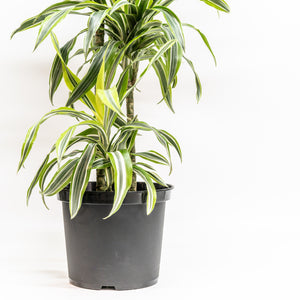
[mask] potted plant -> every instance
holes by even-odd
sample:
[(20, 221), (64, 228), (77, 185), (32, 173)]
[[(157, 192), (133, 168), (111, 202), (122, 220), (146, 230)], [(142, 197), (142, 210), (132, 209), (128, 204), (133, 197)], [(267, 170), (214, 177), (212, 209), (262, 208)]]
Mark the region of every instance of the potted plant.
[[(172, 90), (177, 84), (177, 74), (184, 59), (194, 72), (197, 92), (196, 96), (199, 101), (201, 94), (201, 84), (192, 62), (185, 55), (185, 42), (182, 26), (188, 26), (196, 30), (212, 54), (210, 46), (204, 34), (190, 24), (182, 24), (180, 20), (169, 7), (174, 0), (100, 0), (96, 1), (64, 1), (53, 4), (37, 15), (23, 22), (14, 33), (40, 26), (34, 50), (49, 36), (56, 52), (50, 73), (49, 82), (49, 94), (52, 105), (54, 94), (63, 80), (71, 92), (65, 106), (50, 111), (28, 130), (21, 152), (21, 157), (18, 170), (22, 167), (31, 150), (41, 125), (51, 117), (62, 115), (74, 118), (74, 125), (64, 130), (50, 149), (32, 181), (27, 192), (27, 204), (34, 187), (38, 185), (46, 208), (45, 196), (56, 195), (62, 201), (70, 282), (81, 287), (94, 289), (113, 288), (118, 290), (139, 288), (152, 285), (157, 281), (159, 270), (165, 203), (169, 199), (172, 186), (167, 184), (155, 171), (153, 164), (167, 165), (172, 172), (171, 149), (175, 149), (181, 159), (181, 149), (175, 137), (164, 130), (156, 128), (138, 119), (134, 110), (134, 91), (143, 77), (153, 68), (160, 82), (163, 102), (173, 111), (172, 98)], [(61, 46), (54, 32), (55, 26), (70, 14), (75, 14), (87, 19), (87, 26)], [(153, 133), (164, 150), (165, 154), (146, 149), (135, 151), (135, 139), (144, 131)], [(229, 12), (229, 6), (222, 0), (201, 0), (219, 11)], [(76, 74), (70, 69), (68, 62), (79, 55), (84, 59)], [(74, 107), (79, 100), (87, 107), (85, 111), (78, 110)], [(91, 170), (96, 170), (97, 182), (89, 182)], [(83, 76), (79, 75), (85, 65), (89, 67)], [(140, 71), (140, 62), (146, 62), (146, 66)], [(136, 175), (141, 176), (142, 182), (137, 182)]]

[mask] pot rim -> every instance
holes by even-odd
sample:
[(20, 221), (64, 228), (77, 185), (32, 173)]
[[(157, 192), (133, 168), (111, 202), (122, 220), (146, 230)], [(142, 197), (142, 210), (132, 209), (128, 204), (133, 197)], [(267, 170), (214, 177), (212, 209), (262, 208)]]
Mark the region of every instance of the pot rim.
[[(84, 194), (82, 201), (82, 205), (113, 205), (115, 191), (95, 191), (96, 181), (90, 181)], [(146, 204), (147, 200), (147, 193), (146, 184), (143, 182), (137, 182), (139, 190), (135, 191), (128, 191), (125, 197), (122, 205), (129, 205)], [(170, 199), (171, 191), (175, 186), (168, 184), (168, 187), (165, 187), (156, 183), (154, 183), (155, 187), (156, 187), (157, 197), (156, 203), (164, 202)], [(58, 193), (58, 200), (69, 203), (69, 186), (68, 186)]]

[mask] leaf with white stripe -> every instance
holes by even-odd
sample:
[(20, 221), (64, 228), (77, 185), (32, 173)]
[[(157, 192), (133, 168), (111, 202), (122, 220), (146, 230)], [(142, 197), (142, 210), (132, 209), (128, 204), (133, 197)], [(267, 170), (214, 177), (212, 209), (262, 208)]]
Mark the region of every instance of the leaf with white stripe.
[(34, 49), (35, 50), (41, 43), (50, 33), (58, 23), (62, 21), (69, 13), (72, 9), (68, 9), (64, 10), (58, 11), (49, 16), (42, 22), (38, 35)]
[(127, 91), (120, 102), (121, 103), (123, 102), (125, 98), (129, 95), (131, 91), (135, 89), (136, 85), (140, 82), (143, 77), (157, 60), (164, 55), (164, 53), (177, 41), (175, 40), (170, 40), (163, 46), (159, 49), (149, 62), (149, 63), (145, 69), (143, 71), (139, 77), (134, 85), (130, 88)]
[(33, 179), (27, 191), (27, 196), (26, 203), (28, 207), (30, 197), (32, 193), (33, 188), (35, 187), (42, 175), (46, 169), (48, 164), (50, 154), (48, 154), (41, 165)]
[(57, 171), (53, 176), (51, 180), (43, 192), (44, 195), (48, 196), (52, 196), (56, 194), (69, 184), (71, 180), (74, 169), (78, 161), (78, 157), (74, 159), (70, 160), (60, 167)]
[(216, 58), (211, 47), (207, 38), (199, 29), (192, 25), (187, 23), (184, 23), (183, 25), (191, 28), (197, 32), (200, 36), (210, 52), (213, 57), (215, 64), (216, 66), (217, 64)]
[(22, 146), (20, 162), (19, 160), (18, 170), (16, 171), (19, 171), (21, 167), (22, 167), (32, 148), (33, 144), (36, 139), (40, 124), (39, 123), (30, 127), (26, 135), (25, 140)]
[(69, 142), (73, 135), (76, 128), (77, 127), (73, 126), (69, 128), (64, 132), (62, 133), (56, 143), (56, 151), (58, 163), (58, 166), (60, 166), (60, 163), (63, 157), (68, 146)]
[(126, 195), (131, 185), (132, 179), (132, 172), (133, 172), (131, 159), (128, 150), (124, 149), (125, 150), (121, 150), (113, 152), (109, 152), (108, 155), (112, 164), (113, 169), (114, 173), (114, 183), (115, 193), (113, 206), (111, 211), (105, 219), (110, 217), (118, 211), (121, 206)]
[(84, 150), (74, 170), (71, 181), (70, 190), (70, 198), (69, 207), (70, 211), (71, 219), (75, 218), (82, 204), (82, 199), (87, 186), (95, 155), (95, 150), (96, 144), (88, 144)]
[(152, 8), (161, 12), (162, 12), (164, 16), (167, 23), (168, 23), (169, 27), (177, 41), (178, 41), (183, 50), (185, 49), (185, 43), (184, 36), (180, 19), (178, 17), (173, 11), (166, 7), (160, 6), (156, 6)]
[(99, 51), (95, 56), (91, 64), (89, 69), (86, 74), (72, 92), (67, 102), (66, 106), (70, 106), (72, 104), (78, 99), (80, 98), (94, 86), (97, 80), (97, 75), (99, 74), (100, 68), (103, 62), (104, 55), (106, 55), (106, 59), (107, 58), (111, 55), (115, 55), (115, 51), (118, 51), (118, 45), (121, 43), (117, 42), (107, 42)]
[(196, 89), (196, 96), (197, 102), (199, 102), (202, 95), (202, 86), (198, 75), (195, 69), (193, 62), (184, 56), (182, 57), (186, 60), (193, 72), (195, 77)]
[(230, 12), (230, 9), (227, 3), (223, 0), (200, 0), (202, 1), (208, 5), (215, 8), (215, 9), (225, 12)]
[(148, 174), (149, 173), (140, 167), (135, 165), (134, 164), (133, 168), (135, 172), (136, 173), (145, 181), (147, 188), (147, 215), (149, 215), (153, 210), (155, 206), (157, 197), (156, 189), (152, 181), (151, 176)]
[(84, 40), (84, 44), (83, 48), (84, 50), (85, 56), (87, 56), (89, 47), (90, 47), (90, 44), (96, 32), (99, 28), (100, 26), (103, 22), (109, 11), (110, 10), (100, 10), (95, 12), (90, 16), (90, 18), (88, 24), (88, 31), (86, 35)]
[(41, 24), (48, 16), (52, 14), (52, 12), (47, 12), (49, 13), (41, 14), (37, 16), (32, 17), (26, 20), (12, 33), (11, 38), (17, 33), (23, 31), (33, 28)]
[(97, 89), (96, 92), (97, 95), (106, 106), (121, 116), (124, 116), (123, 111), (122, 113), (121, 109), (118, 92), (116, 86), (113, 87), (105, 90), (101, 89)]
[(164, 156), (157, 152), (152, 150), (151, 150), (147, 152), (139, 152), (134, 154), (134, 155), (142, 158), (146, 160), (150, 161), (154, 163), (165, 165), (169, 166), (169, 162)]
[[(72, 92), (75, 88), (81, 81), (68, 67), (66, 63), (68, 62), (64, 59), (63, 54), (60, 50), (58, 42), (56, 37), (54, 33), (51, 33), (51, 37), (53, 45), (57, 53), (57, 56), (61, 59), (63, 77), (65, 82), (67, 86), (70, 90)], [(95, 105), (95, 95), (89, 90), (90, 91), (86, 91), (86, 93), (82, 95), (81, 100), (84, 104), (88, 106), (88, 108), (95, 112), (96, 112)], [(97, 119), (101, 122), (103, 121), (100, 116), (96, 113), (96, 115)]]
[(85, 121), (90, 120), (93, 122), (95, 122), (93, 117), (83, 112), (79, 112), (71, 108), (63, 107), (58, 109), (51, 111), (43, 116), (40, 121), (29, 129), (26, 135), (23, 145), (22, 144), (21, 156), (18, 167), (18, 171), (20, 170), (29, 154), (36, 139), (39, 128), (41, 124), (51, 117), (55, 116), (56, 115), (66, 115), (84, 120)]
[(103, 169), (111, 167), (111, 164), (109, 160), (102, 158), (98, 159), (95, 159), (92, 166), (92, 169)]

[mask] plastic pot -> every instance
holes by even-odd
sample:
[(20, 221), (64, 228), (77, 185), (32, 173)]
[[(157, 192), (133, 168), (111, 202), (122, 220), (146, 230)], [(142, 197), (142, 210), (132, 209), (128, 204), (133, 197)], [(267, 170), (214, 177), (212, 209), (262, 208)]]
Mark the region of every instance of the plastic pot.
[(69, 191), (67, 187), (59, 193), (58, 199), (62, 201), (69, 277), (72, 284), (81, 287), (91, 289), (108, 289), (123, 290), (143, 288), (154, 284), (158, 281), (164, 220), (165, 203), (170, 197), (172, 186), (167, 188), (157, 185), (157, 202), (154, 210), (148, 217), (146, 213), (146, 203), (147, 191), (144, 183), (138, 183), (138, 192), (129, 191), (120, 210), (110, 218), (103, 220), (111, 210), (114, 196), (114, 192), (95, 192), (95, 182), (90, 182), (83, 198), (82, 206), (77, 216), (71, 220), (69, 210)]

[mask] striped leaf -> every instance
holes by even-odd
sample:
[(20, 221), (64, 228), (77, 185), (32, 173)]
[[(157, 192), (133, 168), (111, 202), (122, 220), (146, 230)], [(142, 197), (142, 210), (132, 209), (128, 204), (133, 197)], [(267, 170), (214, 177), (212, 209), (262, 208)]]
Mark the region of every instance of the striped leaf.
[[(62, 48), (58, 49), (57, 53), (53, 61), (52, 67), (50, 72), (49, 81), (49, 97), (52, 104), (53, 104), (53, 98), (54, 94), (58, 87), (61, 81), (63, 74), (63, 67), (66, 66), (69, 60), (69, 56), (70, 52), (73, 48), (79, 35), (84, 32), (86, 31), (84, 30), (83, 30), (72, 39), (67, 42)], [(58, 48), (58, 41), (57, 43), (56, 42)]]
[(208, 5), (215, 8), (215, 9), (225, 12), (230, 12), (230, 9), (227, 3), (223, 0), (200, 0), (202, 1)]
[[(42, 195), (43, 195), (45, 182), (50, 172), (57, 163), (57, 159), (55, 158), (48, 163), (47, 164), (45, 168), (41, 174), (39, 180), (39, 187)], [(64, 156), (63, 159), (65, 159), (76, 156), (77, 155), (82, 153), (83, 152), (79, 150), (75, 150), (70, 153)], [(54, 146), (53, 148), (55, 148)]]
[(43, 192), (44, 195), (48, 196), (52, 196), (56, 194), (64, 188), (70, 183), (73, 172), (75, 167), (78, 162), (78, 158), (77, 158), (70, 160), (60, 167), (57, 171), (53, 176), (51, 180)]
[[(32, 193), (33, 188), (35, 187), (42, 175), (45, 171), (47, 167), (50, 155), (48, 154), (41, 165), (33, 179), (27, 191), (27, 196), (26, 203), (28, 207), (30, 197)], [(48, 208), (47, 205), (46, 206), (45, 204), (46, 208)]]
[(152, 172), (148, 172), (149, 175), (153, 181), (165, 187), (169, 187), (168, 186), (160, 176), (156, 173)]
[(169, 161), (162, 155), (159, 153), (155, 151), (151, 150), (152, 151), (144, 152), (139, 152), (134, 154), (134, 155), (142, 158), (146, 160), (150, 161), (154, 163), (165, 165), (169, 165)]
[(104, 169), (110, 167), (111, 167), (111, 163), (107, 159), (101, 158), (99, 159), (95, 159), (92, 166), (92, 169)]
[(18, 170), (16, 171), (19, 171), (23, 165), (31, 150), (34, 142), (36, 139), (39, 128), (39, 123), (30, 127), (26, 135), (25, 140), (22, 146), (20, 162), (19, 160)]
[(104, 20), (109, 11), (110, 10), (100, 10), (95, 12), (90, 16), (90, 18), (88, 24), (88, 31), (86, 35), (84, 40), (84, 44), (83, 48), (84, 50), (85, 56), (87, 56), (89, 47), (92, 40), (96, 32), (97, 31)]
[(87, 73), (86, 74), (72, 92), (67, 102), (66, 106), (69, 106), (73, 104), (76, 100), (80, 98), (95, 85), (103, 60), (104, 54), (105, 54), (107, 59), (110, 56), (112, 52), (116, 50), (118, 43), (107, 43), (106, 45), (102, 47), (98, 53), (95, 56)]
[(87, 114), (83, 112), (79, 112), (71, 108), (68, 108), (64, 107), (54, 110), (53, 110), (48, 113), (42, 117), (40, 121), (29, 129), (26, 135), (25, 140), (22, 146), (21, 155), (21, 156), (18, 167), (18, 171), (19, 171), (21, 167), (22, 167), (32, 148), (33, 144), (36, 139), (39, 128), (41, 124), (51, 117), (55, 116), (56, 115), (66, 115), (84, 120), (84, 121), (89, 120), (94, 121), (94, 118)]
[(163, 97), (163, 99), (169, 108), (173, 113), (175, 112), (173, 107), (172, 98), (172, 91), (171, 86), (168, 82), (167, 68), (164, 64), (161, 58), (153, 64), (153, 67), (159, 80)]
[(192, 70), (194, 74), (195, 78), (196, 88), (196, 96), (197, 102), (199, 102), (202, 95), (202, 86), (198, 75), (193, 64), (193, 62), (184, 56), (182, 57), (185, 59)]
[(169, 40), (165, 45), (160, 48), (152, 58), (147, 66), (143, 71), (139, 77), (134, 85), (129, 89), (127, 91), (120, 102), (122, 103), (126, 97), (127, 97), (140, 81), (143, 77), (157, 60), (176, 42), (175, 40)]
[(73, 135), (76, 128), (77, 127), (73, 126), (71, 127), (61, 134), (56, 143), (56, 150), (58, 165), (59, 166), (62, 159), (68, 146), (69, 142)]
[(207, 38), (199, 29), (192, 25), (187, 23), (184, 23), (183, 25), (191, 28), (195, 30), (200, 36), (210, 52), (213, 57), (215, 64), (216, 66), (217, 64), (216, 58), (209, 43)]
[(117, 10), (123, 6), (126, 5), (130, 5), (128, 6), (132, 5), (129, 1), (125, 0), (119, 0), (117, 1), (113, 1), (115, 2), (111, 8), (110, 12), (110, 16), (111, 15)]
[(38, 35), (34, 49), (35, 50), (40, 44), (50, 33), (58, 23), (62, 21), (68, 14), (71, 10), (72, 9), (65, 9), (67, 10), (58, 11), (50, 15), (42, 22)]
[(69, 7), (73, 7), (81, 3), (83, 1), (63, 1), (54, 4), (48, 7), (44, 10), (37, 16), (39, 16), (46, 13), (52, 13), (63, 8)]
[(101, 99), (102, 103), (103, 103), (109, 108), (121, 116), (124, 116), (123, 111), (122, 113), (117, 89), (115, 86), (111, 88), (106, 90), (98, 89), (96, 91), (97, 96)]
[(161, 12), (162, 12), (168, 25), (174, 36), (179, 43), (183, 50), (185, 49), (185, 43), (184, 36), (180, 19), (177, 16), (173, 11), (166, 7), (162, 6), (156, 6), (152, 8)]
[(157, 195), (155, 187), (150, 176), (147, 171), (146, 171), (142, 168), (136, 165), (134, 165), (133, 168), (135, 173), (136, 173), (145, 181), (147, 188), (147, 206), (146, 204), (147, 210), (147, 215), (149, 215), (153, 210), (155, 206), (156, 202)]
[[(62, 71), (64, 80), (67, 86), (72, 92), (81, 81), (67, 66), (65, 61), (60, 51), (57, 39), (54, 33), (51, 33), (51, 36), (52, 42), (59, 58), (60, 58), (62, 65)], [(96, 112), (95, 103), (95, 95), (89, 90), (84, 94), (82, 96), (82, 102), (90, 109), (95, 112), (97, 118), (100, 122), (104, 122), (103, 121), (102, 117), (97, 114)]]
[(171, 135), (171, 134), (164, 130), (159, 130), (159, 132), (166, 141), (172, 146), (173, 146), (181, 160), (182, 162), (182, 152), (180, 146), (178, 142), (175, 138), (175, 137)]
[(21, 32), (27, 30), (31, 28), (33, 28), (41, 24), (48, 16), (52, 14), (53, 13), (44, 13), (44, 14), (37, 16), (32, 17), (26, 20), (11, 34), (11, 38), (13, 38), (13, 37), (16, 33)]
[(69, 206), (71, 219), (75, 218), (81, 206), (82, 202), (83, 195), (86, 189), (90, 175), (91, 170), (95, 155), (95, 144), (88, 144), (84, 150), (73, 172), (70, 188), (70, 199)]
[(114, 183), (115, 193), (113, 206), (111, 211), (105, 219), (110, 217), (117, 212), (122, 204), (125, 197), (131, 185), (132, 179), (132, 164), (129, 152), (125, 150), (121, 150), (113, 152), (109, 152), (108, 155), (110, 159), (113, 168), (114, 174)]

